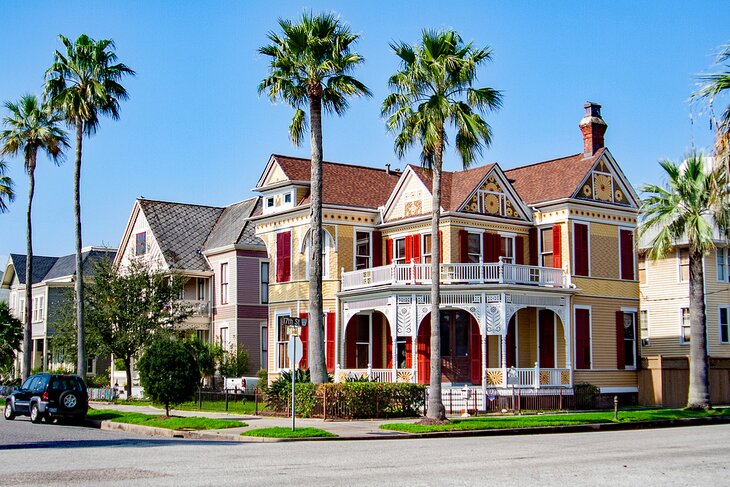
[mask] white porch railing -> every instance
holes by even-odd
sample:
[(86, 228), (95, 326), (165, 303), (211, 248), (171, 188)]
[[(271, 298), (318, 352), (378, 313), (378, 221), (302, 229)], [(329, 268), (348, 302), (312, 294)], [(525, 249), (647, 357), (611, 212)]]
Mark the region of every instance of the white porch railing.
[[(445, 284), (481, 284), (488, 283), (533, 285), (543, 287), (557, 287), (566, 288), (570, 286), (570, 276), (561, 269), (506, 263), (501, 261), (494, 263), (445, 263), (440, 265), (440, 283)], [(346, 290), (385, 285), (431, 284), (431, 264), (395, 264), (347, 272), (342, 271), (342, 289)]]
[(541, 368), (536, 365), (534, 368), (488, 368), (486, 371), (487, 383), (487, 387), (510, 387), (513, 385), (517, 388), (565, 387), (572, 387), (572, 373), (570, 368)]
[(345, 381), (348, 379), (366, 379), (377, 382), (395, 382), (393, 373), (393, 369), (383, 369), (364, 368), (360, 369), (339, 369), (336, 375), (336, 381)]
[(203, 316), (205, 317), (210, 316), (210, 302), (207, 300), (181, 300), (182, 304), (191, 308), (192, 312), (192, 316)]

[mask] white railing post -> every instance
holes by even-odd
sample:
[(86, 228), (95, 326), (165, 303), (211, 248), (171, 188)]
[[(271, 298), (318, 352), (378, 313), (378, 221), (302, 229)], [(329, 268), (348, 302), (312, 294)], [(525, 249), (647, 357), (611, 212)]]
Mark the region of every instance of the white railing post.
[(479, 281), (482, 285), (485, 281), (485, 269), (483, 259), (480, 255), (479, 262)]
[(411, 284), (415, 284), (415, 262), (413, 258), (412, 257), (410, 264), (410, 282)]
[(334, 381), (335, 383), (339, 382), (339, 378), (341, 367), (340, 363), (336, 363), (335, 370)]
[(372, 368), (372, 364), (370, 363), (368, 363), (367, 368), (367, 375), (368, 381), (371, 381), (372, 379), (372, 372), (373, 374)]
[(534, 384), (534, 388), (540, 388), (540, 370), (538, 362), (535, 362), (535, 369)]
[(502, 370), (502, 387), (505, 388), (507, 387), (507, 373), (508, 369), (507, 369), (506, 365), (503, 365)]
[(498, 279), (499, 283), (504, 283), (504, 262), (502, 256), (499, 257), (498, 268)]

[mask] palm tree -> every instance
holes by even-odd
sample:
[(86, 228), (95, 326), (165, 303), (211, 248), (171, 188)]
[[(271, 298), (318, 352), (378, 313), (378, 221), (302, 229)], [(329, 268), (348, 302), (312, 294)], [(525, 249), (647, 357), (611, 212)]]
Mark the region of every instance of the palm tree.
[(483, 150), (491, 144), (492, 130), (479, 113), (500, 109), (503, 97), (500, 92), (491, 88), (474, 88), (478, 67), (491, 59), (492, 51), (488, 48), (476, 48), (470, 43), (465, 44), (458, 33), (452, 30), (424, 30), (420, 45), (410, 46), (404, 43), (392, 43), (391, 47), (400, 59), (400, 71), (389, 78), (389, 86), (393, 92), (387, 96), (382, 105), (382, 116), (388, 116), (387, 125), (396, 134), (395, 150), (399, 158), (403, 157), (408, 149), (418, 143), (421, 147), (421, 159), (423, 167), (432, 172), (432, 194), (433, 208), (431, 233), (432, 253), (430, 386), (427, 416), (434, 419), (445, 419), (445, 410), (441, 398), (441, 364), (439, 307), (440, 303), (440, 241), (439, 230), (441, 199), (441, 180), (443, 151), (448, 142), (446, 124), (451, 125), (456, 132), (454, 143), (464, 168), (468, 167)]
[[(702, 75), (698, 77), (703, 84), (699, 90), (692, 95), (692, 99), (705, 98), (709, 98), (710, 107), (712, 107), (715, 97), (730, 88), (730, 44), (725, 44), (722, 48), (716, 60), (717, 65), (723, 64), (723, 71), (717, 73)], [(716, 155), (722, 159), (726, 159), (730, 154), (730, 104), (727, 105), (719, 121), (715, 121), (717, 131), (716, 138)]]
[(703, 258), (714, 246), (713, 234), (717, 231), (726, 238), (730, 237), (730, 192), (728, 174), (721, 164), (716, 164), (714, 168), (706, 166), (703, 156), (698, 153), (690, 153), (685, 164), (680, 166), (670, 161), (659, 161), (666, 174), (667, 180), (664, 186), (646, 185), (641, 189), (645, 195), (640, 208), (641, 221), (639, 231), (640, 236), (648, 235), (651, 230), (657, 234), (652, 238), (648, 255), (651, 259), (658, 259), (670, 252), (678, 241), (686, 239), (689, 245), (690, 364), (689, 389), (687, 407), (694, 409), (706, 409), (710, 407), (708, 375), (709, 367), (707, 354), (705, 300), (703, 268)]
[(13, 189), (14, 184), (11, 178), (6, 175), (7, 167), (7, 163), (0, 159), (0, 213), (9, 212), (8, 203), (14, 201), (15, 195)]
[(6, 129), (0, 132), (0, 154), (13, 156), (23, 152), (25, 169), (29, 177), (29, 186), (27, 210), (27, 247), (25, 283), (25, 314), (22, 375), (24, 380), (28, 377), (31, 369), (32, 313), (33, 306), (32, 297), (32, 262), (33, 258), (32, 239), (32, 205), (35, 188), (35, 173), (38, 150), (44, 151), (56, 164), (60, 163), (64, 148), (68, 147), (66, 133), (59, 127), (60, 117), (51, 113), (46, 107), (41, 105), (35, 95), (24, 95), (17, 103), (5, 102), (5, 108), (11, 113), (2, 120)]
[[(259, 49), (259, 53), (270, 57), (269, 74), (259, 85), (258, 92), (267, 94), (274, 103), (280, 99), (296, 109), (288, 132), (294, 145), (301, 145), (308, 123), (310, 127), (311, 167), (311, 228), (309, 302), (309, 360), (312, 382), (317, 383), (327, 382), (327, 372), (325, 367), (322, 297), (322, 164), (323, 157), (322, 136), (322, 107), (329, 113), (343, 115), (349, 106), (348, 96), (371, 96), (369, 89), (351, 75), (355, 68), (364, 61), (363, 57), (350, 50), (360, 36), (354, 33), (333, 14), (320, 14), (316, 16), (305, 12), (297, 23), (282, 19), (278, 21), (282, 34), (271, 32), (267, 36), (271, 43)], [(309, 106), (309, 123), (304, 109)]]
[(61, 34), (59, 37), (65, 48), (65, 55), (56, 49), (54, 63), (47, 71), (45, 93), (53, 109), (61, 113), (69, 126), (75, 127), (76, 145), (74, 183), (74, 201), (76, 264), (75, 297), (78, 341), (77, 366), (77, 373), (85, 378), (86, 370), (86, 357), (84, 341), (84, 322), (83, 275), (81, 257), (82, 239), (81, 228), (80, 183), (83, 135), (90, 136), (98, 130), (100, 114), (110, 116), (116, 121), (119, 117), (120, 101), (128, 99), (127, 90), (119, 83), (127, 75), (135, 75), (134, 71), (118, 61), (113, 40), (102, 40), (96, 41), (84, 34), (73, 43)]

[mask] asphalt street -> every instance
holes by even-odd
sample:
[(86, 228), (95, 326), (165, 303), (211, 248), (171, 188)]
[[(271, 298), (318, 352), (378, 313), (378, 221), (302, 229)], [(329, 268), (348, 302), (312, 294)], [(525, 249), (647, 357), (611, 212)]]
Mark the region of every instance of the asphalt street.
[(482, 484), (537, 485), (673, 485), (730, 485), (730, 476), (727, 447), (730, 442), (730, 425), (687, 427), (666, 429), (502, 437), (272, 443), (225, 443), (209, 441), (167, 440), (68, 426), (34, 425), (22, 418), (12, 422), (0, 420), (0, 485), (11, 485), (148, 485), (349, 485), (475, 485)]

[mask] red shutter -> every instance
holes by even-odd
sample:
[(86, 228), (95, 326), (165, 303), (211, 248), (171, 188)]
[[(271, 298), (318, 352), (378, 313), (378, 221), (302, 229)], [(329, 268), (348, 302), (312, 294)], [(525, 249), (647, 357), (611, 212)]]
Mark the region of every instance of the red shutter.
[(419, 330), (417, 347), (418, 355), (418, 383), (425, 384), (430, 384), (430, 331), (431, 327), (430, 322), (430, 314), (421, 325)]
[(462, 229), (458, 231), (459, 253), (459, 261), (462, 263), (468, 263), (468, 232)]
[(412, 237), (412, 248), (413, 246), (412, 255), (413, 259), (415, 263), (420, 263), (421, 249), (421, 234), (414, 234)]
[(372, 266), (375, 267), (381, 266), (383, 263), (382, 232), (378, 231), (372, 231), (372, 243), (373, 261)]
[[(302, 342), (302, 353), (303, 355), (298, 368), (301, 369), (308, 369), (308, 335), (310, 327), (306, 326), (300, 328), (300, 338)], [(300, 313), (300, 318), (308, 318), (308, 313)]]
[(481, 385), (482, 373), (481, 374), (482, 356), (481, 336), (479, 327), (476, 321), (473, 317), (470, 317), (471, 327), (470, 359), (471, 363), (471, 376), (472, 384), (477, 385)]
[(553, 247), (553, 268), (562, 268), (561, 241), (562, 243), (561, 234), (561, 226), (558, 224), (554, 224), (552, 229)]
[(443, 263), (444, 262), (443, 243), (443, 235), (441, 230), (440, 229), (438, 233), (439, 245), (439, 263)]
[(537, 266), (539, 261), (538, 256), (538, 233), (536, 228), (529, 228), (529, 264), (533, 266)]
[(583, 224), (574, 224), (574, 258), (575, 262), (574, 271), (575, 275), (585, 276), (589, 275), (588, 262), (588, 226)]
[(524, 236), (517, 236), (515, 239), (515, 263), (520, 265), (524, 264)]
[(621, 279), (632, 280), (634, 279), (634, 255), (633, 232), (629, 230), (620, 230), (620, 242), (621, 264)]
[(412, 254), (413, 241), (413, 237), (411, 235), (407, 235), (405, 238), (405, 262), (406, 264), (410, 264), (413, 257)]
[(411, 337), (406, 337), (406, 343), (405, 347), (406, 353), (406, 368), (409, 369), (413, 367), (413, 360), (412, 362), (413, 354), (413, 338)]
[(371, 339), (372, 351), (371, 350), (372, 358), (371, 368), (383, 368), (383, 328), (382, 315), (374, 313), (372, 317), (372, 335)]
[(575, 369), (591, 369), (590, 322), (590, 311), (587, 309), (575, 309)]
[(391, 239), (386, 239), (386, 265), (388, 265), (392, 264), (393, 260), (393, 240)]
[(393, 350), (392, 349), (392, 336), (390, 326), (386, 326), (386, 368), (393, 368), (392, 354)]
[(621, 311), (616, 311), (616, 339), (617, 361), (617, 369), (625, 369), (625, 354), (624, 331), (624, 313)]
[(357, 330), (358, 320), (356, 315), (348, 324), (345, 337), (346, 359), (346, 364), (345, 368), (351, 369), (356, 368), (356, 348)]
[(290, 280), (291, 262), (291, 232), (282, 232), (277, 234), (277, 259), (276, 263), (277, 271), (277, 282), (287, 282)]
[(499, 234), (487, 232), (485, 232), (483, 238), (484, 253), (483, 258), (483, 262), (498, 262), (500, 254), (500, 244), (501, 242)]
[(328, 372), (334, 372), (336, 363), (335, 347), (336, 339), (336, 315), (333, 311), (326, 314), (326, 367)]
[(555, 322), (554, 313), (550, 310), (540, 310), (538, 318), (539, 326), (539, 345), (540, 349), (539, 360), (539, 364), (541, 368), (555, 368)]
[(509, 322), (506, 340), (506, 367), (517, 367), (516, 358), (516, 333), (515, 318), (513, 317)]

